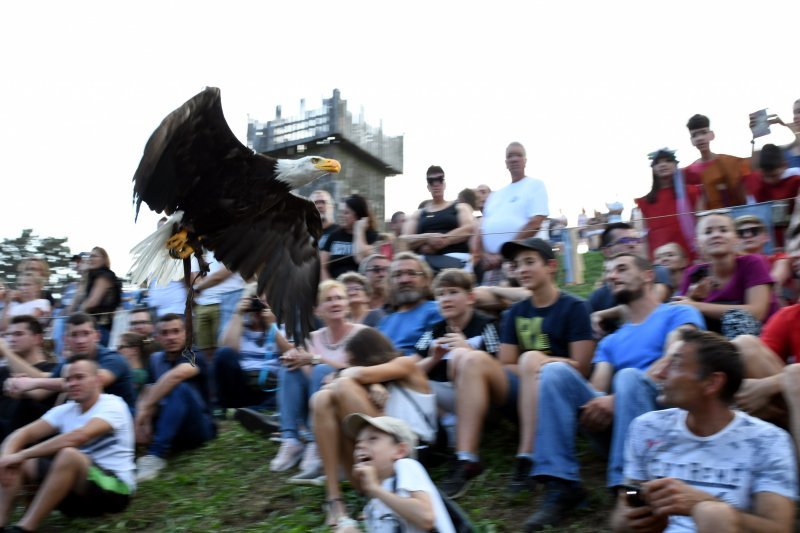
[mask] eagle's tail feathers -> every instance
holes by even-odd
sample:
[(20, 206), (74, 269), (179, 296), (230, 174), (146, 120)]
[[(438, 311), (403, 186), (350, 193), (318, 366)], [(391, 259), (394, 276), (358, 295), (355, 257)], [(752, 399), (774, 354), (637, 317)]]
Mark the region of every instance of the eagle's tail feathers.
[(146, 281), (150, 283), (156, 281), (158, 286), (162, 286), (173, 280), (179, 280), (183, 277), (182, 262), (171, 257), (166, 243), (173, 234), (174, 223), (181, 223), (183, 211), (176, 211), (161, 227), (131, 249), (132, 258), (131, 281), (136, 286)]

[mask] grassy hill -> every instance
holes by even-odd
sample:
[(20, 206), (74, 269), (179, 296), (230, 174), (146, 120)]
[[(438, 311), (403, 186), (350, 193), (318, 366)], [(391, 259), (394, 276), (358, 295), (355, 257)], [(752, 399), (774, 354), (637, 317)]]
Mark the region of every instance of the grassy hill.
[[(222, 421), (218, 438), (203, 448), (182, 454), (171, 460), (168, 470), (156, 480), (142, 484), (127, 512), (98, 519), (68, 520), (55, 512), (43, 525), (42, 531), (160, 531), (181, 532), (216, 531), (291, 532), (328, 531), (322, 525), (324, 517), (321, 507), (324, 497), (323, 488), (290, 486), (283, 482), (294, 473), (276, 474), (269, 472), (268, 463), (277, 451), (278, 444), (245, 432), (234, 422)], [(490, 421), (486, 428), (481, 452), (487, 471), (459, 502), (483, 532), (518, 531), (540, 497), (541, 490), (509, 499), (504, 493), (517, 441), (515, 426), (507, 421)], [(607, 518), (611, 503), (604, 488), (605, 464), (586, 444), (580, 442), (585, 481), (591, 492), (589, 507), (576, 513), (559, 531), (596, 532), (608, 531)], [(585, 254), (586, 284), (567, 287), (569, 291), (582, 296), (588, 295), (601, 271), (603, 258), (597, 253)], [(352, 490), (345, 495), (351, 509), (359, 509), (364, 502)], [(442, 472), (434, 470), (434, 479)]]

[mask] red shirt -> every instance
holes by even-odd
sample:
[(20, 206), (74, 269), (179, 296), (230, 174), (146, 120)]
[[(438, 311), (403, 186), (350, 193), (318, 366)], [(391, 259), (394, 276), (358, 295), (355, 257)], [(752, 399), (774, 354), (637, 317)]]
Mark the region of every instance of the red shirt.
[[(647, 236), (649, 251), (651, 258), (658, 247), (671, 242), (677, 243), (691, 260), (694, 256), (691, 244), (686, 238), (681, 230), (679, 219), (677, 213), (677, 206), (674, 189), (670, 187), (658, 190), (655, 202), (650, 204), (645, 197), (636, 199), (635, 202), (642, 212), (647, 229)], [(701, 190), (698, 186), (687, 185), (686, 190), (689, 209), (694, 210)]]
[[(745, 181), (746, 188), (749, 195), (753, 196), (757, 203), (779, 200), (795, 199), (800, 191), (800, 176), (791, 176), (781, 180), (776, 183), (768, 183), (763, 180), (760, 171), (748, 177)], [(784, 247), (784, 227), (775, 227), (775, 245), (778, 247)], [(791, 214), (794, 210), (794, 200), (789, 204), (789, 213)]]
[(763, 343), (774, 352), (786, 363), (791, 355), (800, 358), (800, 327), (798, 327), (798, 321), (800, 321), (800, 304), (796, 304), (782, 308), (769, 319), (765, 325), (761, 333), (760, 338)]
[(763, 180), (760, 171), (747, 177), (745, 181), (748, 194), (752, 195), (758, 203), (775, 200), (790, 199), (795, 199), (800, 189), (800, 176), (790, 176), (775, 183), (768, 183)]

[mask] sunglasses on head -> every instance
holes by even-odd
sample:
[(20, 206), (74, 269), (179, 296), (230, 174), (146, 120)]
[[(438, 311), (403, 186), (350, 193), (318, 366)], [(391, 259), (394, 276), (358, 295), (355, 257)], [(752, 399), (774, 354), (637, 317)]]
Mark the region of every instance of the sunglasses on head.
[(757, 236), (762, 233), (762, 228), (757, 226), (752, 227), (742, 228), (735, 230), (738, 236), (743, 239), (749, 238)]

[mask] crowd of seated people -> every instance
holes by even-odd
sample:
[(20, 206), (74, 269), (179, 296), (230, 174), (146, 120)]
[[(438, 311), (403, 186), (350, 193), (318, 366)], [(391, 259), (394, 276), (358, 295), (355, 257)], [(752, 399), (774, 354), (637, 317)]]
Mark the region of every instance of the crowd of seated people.
[[(194, 365), (182, 356), (187, 330), (182, 316), (148, 303), (125, 313), (127, 331), (112, 338), (113, 315), (120, 305), (119, 282), (102, 247), (92, 249), (60, 318), (64, 347), (52, 355), (43, 349), (44, 332), (53, 327), (45, 268), (22, 273), (4, 296), (0, 355), (7, 363), (2, 383), (0, 470), (44, 459), (85, 477), (98, 464), (116, 487), (91, 514), (123, 510), (137, 483), (156, 482), (172, 454), (202, 445), (216, 436), (219, 415), (236, 408), (235, 419), (280, 441), (276, 456), (264, 460), (273, 475), (301, 466), (286, 482), (325, 487), (325, 523), (347, 531), (355, 524), (343, 498), (342, 476), (373, 498), (382, 491), (365, 473), (363, 429), (386, 415), (408, 425), (373, 426), (405, 443), (395, 464), (403, 464), (409, 446), (446, 448), (451, 463), (434, 481), (446, 496), (460, 498), (484, 473), (481, 452), (486, 417), (505, 417), (520, 428), (516, 449), (508, 449), (506, 480), (510, 493), (526, 492), (541, 484), (546, 495), (524, 526), (529, 532), (556, 526), (586, 500), (575, 437), (585, 433), (608, 458), (607, 486), (620, 495), (612, 523), (618, 531), (692, 521), (700, 531), (713, 519), (751, 524), (751, 531), (777, 531), (794, 513), (785, 509), (785, 499), (798, 497), (794, 449), (775, 451), (775, 443), (800, 442), (800, 337), (795, 326), (800, 265), (800, 210), (794, 206), (800, 178), (789, 171), (798, 146), (765, 146), (750, 159), (712, 153), (710, 120), (697, 114), (687, 124), (700, 158), (681, 170), (673, 151), (662, 149), (651, 155), (652, 191), (636, 201), (644, 219), (635, 224), (613, 221), (596, 234), (605, 259), (602, 279), (587, 302), (558, 287), (558, 252), (541, 229), (550, 215), (544, 180), (526, 175), (527, 153), (521, 143), (509, 143), (504, 156), (510, 182), (494, 192), (482, 185), (464, 202), (445, 200), (445, 171), (434, 165), (425, 173), (431, 200), (406, 218), (396, 212), (396, 240), (379, 241), (367, 199), (351, 194), (340, 205), (340, 225), (334, 224), (334, 196), (323, 190), (310, 195), (325, 221), (316, 329), (302, 348), (284, 334), (265, 300), (234, 284), (235, 305), (222, 314), (223, 299), (208, 293), (197, 312), (208, 318), (195, 322), (202, 349)], [(774, 462), (754, 452), (737, 467), (759, 482), (752, 485), (731, 481), (737, 496), (728, 498), (668, 450), (648, 451), (641, 443), (659, 433), (682, 446), (705, 439), (723, 453), (727, 425), (746, 436), (762, 426), (768, 420)], [(98, 437), (114, 431), (121, 448), (112, 467), (54, 446), (46, 455), (33, 440), (88, 430)], [(35, 527), (51, 509), (89, 515), (83, 484), (59, 489), (65, 500), (30, 508), (17, 527)], [(728, 211), (741, 204), (785, 200), (790, 216), (769, 219)], [(219, 268), (220, 275), (188, 280), (204, 293), (232, 274)], [(669, 489), (695, 498), (696, 505), (671, 506), (664, 498)], [(11, 506), (21, 478), (0, 488), (0, 504)], [(40, 491), (55, 490), (51, 472), (39, 466)], [(648, 515), (625, 499), (632, 485)], [(714, 351), (737, 354), (726, 364), (707, 354)], [(800, 135), (799, 101), (791, 130)], [(723, 463), (712, 475), (733, 476)], [(658, 469), (647, 463), (653, 452), (662, 464)], [(7, 521), (12, 507), (0, 508), (0, 519)]]

